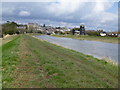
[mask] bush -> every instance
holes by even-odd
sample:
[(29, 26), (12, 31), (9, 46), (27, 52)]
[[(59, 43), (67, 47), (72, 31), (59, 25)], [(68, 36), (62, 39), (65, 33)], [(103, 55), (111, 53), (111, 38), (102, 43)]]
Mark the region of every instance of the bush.
[(100, 36), (100, 33), (96, 31), (86, 31), (87, 36), (88, 35), (95, 36)]
[(13, 22), (6, 21), (8, 22), (4, 24), (2, 24), (2, 34), (10, 34), (11, 35), (16, 33), (17, 29), (17, 23)]

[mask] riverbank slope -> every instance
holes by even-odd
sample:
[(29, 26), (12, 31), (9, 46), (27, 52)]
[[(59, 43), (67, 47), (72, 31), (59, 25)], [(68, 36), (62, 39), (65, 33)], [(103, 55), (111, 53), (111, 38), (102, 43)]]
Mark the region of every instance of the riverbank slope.
[(90, 36), (84, 35), (86, 36), (81, 36), (77, 35), (79, 36), (71, 35), (53, 35), (51, 36), (60, 37), (65, 37), (70, 38), (83, 40), (87, 40), (98, 41), (102, 42), (113, 43), (118, 44), (119, 43), (120, 45), (119, 39), (120, 41), (120, 37), (108, 37), (94, 36)]
[(91, 56), (87, 55), (68, 49), (49, 43), (49, 42), (34, 38), (28, 35), (18, 35), (10, 41), (4, 44), (2, 49), (3, 55), (3, 69), (2, 67), (3, 73), (3, 87), (6, 88), (101, 88), (117, 88), (118, 86), (118, 70), (117, 66), (107, 62), (103, 60), (96, 59)]

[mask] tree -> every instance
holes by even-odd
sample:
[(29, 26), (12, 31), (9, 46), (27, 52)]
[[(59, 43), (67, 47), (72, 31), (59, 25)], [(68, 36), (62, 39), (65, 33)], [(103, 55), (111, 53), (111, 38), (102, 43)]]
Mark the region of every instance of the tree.
[(3, 34), (10, 34), (11, 35), (16, 33), (17, 29), (17, 23), (13, 22), (6, 21), (8, 22), (4, 24), (2, 24), (2, 28)]
[(45, 27), (45, 24), (42, 26)]
[(86, 34), (92, 36), (99, 36), (100, 34), (100, 32), (96, 31), (86, 31)]

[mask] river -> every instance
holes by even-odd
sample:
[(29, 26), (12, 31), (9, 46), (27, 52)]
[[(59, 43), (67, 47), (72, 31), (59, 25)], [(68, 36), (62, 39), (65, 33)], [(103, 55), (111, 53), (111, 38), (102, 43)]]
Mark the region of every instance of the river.
[(78, 51), (79, 52), (89, 55), (91, 55), (97, 58), (102, 59), (104, 58), (108, 60), (112, 60), (113, 62), (118, 63), (118, 44), (107, 43), (103, 42), (93, 41), (85, 40), (81, 40), (69, 38), (59, 37), (55, 37), (47, 35), (39, 35), (41, 36), (36, 36), (36, 37), (41, 39), (46, 40), (49, 42), (62, 46), (66, 48), (67, 48)]

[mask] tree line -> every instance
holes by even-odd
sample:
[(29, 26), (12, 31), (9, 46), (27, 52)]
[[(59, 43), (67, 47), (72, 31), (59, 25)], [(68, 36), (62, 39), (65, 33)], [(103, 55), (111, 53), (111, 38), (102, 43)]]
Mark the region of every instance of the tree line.
[[(25, 25), (21, 25), (14, 22), (7, 21), (6, 23), (2, 24), (2, 35), (10, 34), (10, 35), (14, 34), (23, 33), (22, 31), (23, 30), (17, 27), (21, 26), (25, 27)], [(25, 30), (27, 30), (27, 24), (25, 29), (24, 27)]]

